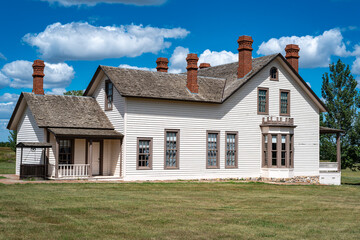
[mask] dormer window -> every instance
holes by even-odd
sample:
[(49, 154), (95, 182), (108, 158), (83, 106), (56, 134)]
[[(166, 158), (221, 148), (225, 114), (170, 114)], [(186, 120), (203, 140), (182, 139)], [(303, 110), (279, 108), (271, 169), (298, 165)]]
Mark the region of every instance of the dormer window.
[(278, 69), (276, 67), (272, 67), (270, 70), (270, 80), (276, 81), (280, 80), (278, 78)]
[(105, 83), (105, 110), (112, 110), (113, 106), (113, 85), (111, 81), (110, 80), (106, 80)]

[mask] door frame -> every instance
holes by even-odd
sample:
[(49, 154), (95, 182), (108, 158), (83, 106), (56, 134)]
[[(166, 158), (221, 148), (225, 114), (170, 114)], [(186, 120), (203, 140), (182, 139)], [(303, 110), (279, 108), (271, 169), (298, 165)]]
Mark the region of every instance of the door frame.
[(99, 172), (99, 176), (103, 176), (103, 141), (104, 143), (103, 139), (99, 140), (100, 139), (86, 139), (86, 164), (90, 163), (89, 162), (89, 146), (88, 148), (90, 141), (95, 142), (99, 142), (100, 144), (100, 161)]

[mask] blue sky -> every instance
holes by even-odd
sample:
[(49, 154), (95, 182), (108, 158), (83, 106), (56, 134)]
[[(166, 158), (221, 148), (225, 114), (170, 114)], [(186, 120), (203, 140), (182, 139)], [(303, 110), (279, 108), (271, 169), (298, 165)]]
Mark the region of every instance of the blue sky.
[(355, 77), (360, 80), (360, 22), (357, 16), (360, 5), (359, 1), (353, 0), (285, 1), (278, 0), (245, 1), (165, 0), (18, 0), (2, 2), (0, 18), (1, 33), (0, 43), (0, 141), (6, 141), (8, 134), (6, 126), (21, 91), (32, 92), (31, 62), (38, 58), (46, 61), (45, 90), (47, 94), (60, 94), (66, 90), (85, 89), (92, 77), (98, 65), (142, 68), (154, 71), (156, 57), (169, 57), (170, 72), (184, 71), (186, 54), (190, 52), (199, 54), (200, 62), (206, 61), (214, 65), (237, 61), (237, 38), (241, 35), (249, 35), (253, 37), (253, 56), (256, 57), (283, 51), (284, 46), (289, 43), (300, 44), (300, 73), (316, 93), (321, 96), (321, 76), (328, 68), (328, 64), (340, 58), (350, 66)]

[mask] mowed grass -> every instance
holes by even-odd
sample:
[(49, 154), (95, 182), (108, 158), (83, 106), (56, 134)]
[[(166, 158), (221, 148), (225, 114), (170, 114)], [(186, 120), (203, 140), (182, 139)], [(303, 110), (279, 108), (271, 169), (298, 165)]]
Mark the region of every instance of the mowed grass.
[(342, 184), (360, 185), (360, 171), (353, 171), (349, 169), (344, 169), (346, 170), (342, 170), (341, 174), (342, 178)]
[(0, 239), (360, 239), (360, 186), (334, 186), (276, 185), (253, 183), (225, 182), (178, 182), (174, 183), (114, 183), (32, 184), (0, 185)]
[(15, 172), (15, 163), (16, 161), (15, 152), (13, 152), (10, 148), (6, 147), (0, 147), (0, 174), (14, 174)]

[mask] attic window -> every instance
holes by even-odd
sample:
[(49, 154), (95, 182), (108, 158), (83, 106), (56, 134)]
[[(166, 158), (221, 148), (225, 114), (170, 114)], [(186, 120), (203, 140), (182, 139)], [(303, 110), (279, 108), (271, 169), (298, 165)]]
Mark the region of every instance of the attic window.
[(106, 80), (105, 83), (105, 110), (112, 110), (113, 106), (113, 85), (111, 81), (110, 80)]
[(276, 81), (280, 80), (278, 78), (278, 69), (276, 67), (272, 67), (270, 70), (270, 80)]

